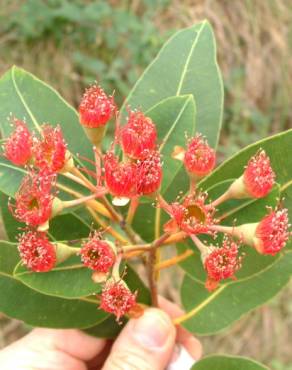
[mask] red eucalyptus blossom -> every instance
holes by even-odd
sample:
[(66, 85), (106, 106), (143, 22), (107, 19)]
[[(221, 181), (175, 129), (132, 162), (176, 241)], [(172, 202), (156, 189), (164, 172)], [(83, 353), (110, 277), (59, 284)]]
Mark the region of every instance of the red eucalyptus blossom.
[(101, 296), (100, 308), (107, 312), (115, 315), (118, 320), (124, 315), (133, 309), (136, 304), (136, 293), (132, 293), (126, 285), (122, 280), (118, 281), (108, 280), (104, 287), (102, 291)]
[(65, 165), (66, 161), (66, 144), (60, 126), (53, 127), (47, 124), (42, 127), (42, 137), (40, 140), (36, 139), (34, 145), (34, 149), (35, 165), (42, 169), (46, 169), (52, 172), (57, 172), (63, 169)]
[(288, 209), (279, 209), (277, 210), (273, 210), (260, 221), (257, 226), (255, 232), (254, 244), (259, 253), (264, 254), (269, 254), (274, 255), (280, 251), (286, 244), (288, 240), (290, 235), (289, 230)]
[(241, 266), (241, 258), (238, 254), (238, 244), (229, 237), (225, 236), (223, 240), (222, 247), (209, 247), (209, 254), (204, 259), (204, 266), (207, 273), (206, 288), (210, 291), (215, 290), (221, 280), (229, 278), (235, 278), (234, 275)]
[(15, 204), (9, 204), (10, 209), (17, 220), (31, 226), (37, 226), (45, 223), (51, 216), (54, 197), (53, 193), (56, 179), (56, 176), (45, 171), (36, 172), (34, 169), (30, 169), (27, 175), (22, 180), (20, 187), (15, 195)]
[(79, 107), (79, 111), (80, 123), (85, 126), (89, 128), (96, 128), (104, 125), (111, 119), (116, 108), (114, 101), (113, 96), (107, 96), (103, 89), (97, 85), (93, 85), (87, 89), (84, 94)]
[(100, 239), (100, 235), (96, 232), (89, 236), (89, 240), (83, 243), (80, 253), (82, 262), (88, 267), (93, 270), (104, 273), (108, 273), (110, 269), (113, 265), (115, 261), (116, 256), (112, 247), (109, 243), (105, 241)]
[(135, 163), (127, 162), (119, 162), (117, 157), (112, 152), (108, 152), (104, 157), (104, 173), (106, 185), (108, 189), (111, 194), (117, 197), (121, 197), (130, 198), (137, 194), (137, 166)]
[(170, 205), (167, 211), (170, 215), (172, 219), (164, 225), (164, 230), (167, 232), (174, 232), (176, 228), (180, 229), (188, 234), (213, 233), (209, 229), (210, 225), (213, 225), (217, 222), (214, 218), (215, 209), (210, 204), (206, 204), (207, 193), (202, 193), (197, 196), (191, 195), (187, 196), (181, 204), (177, 202), (170, 204)]
[(188, 172), (195, 175), (199, 177), (204, 176), (210, 173), (213, 169), (215, 165), (216, 159), (216, 155), (214, 150), (209, 146), (207, 141), (201, 134), (197, 134), (194, 138), (191, 139), (189, 143), (186, 151), (184, 157), (184, 164)]
[(129, 114), (128, 122), (121, 130), (121, 142), (123, 149), (124, 153), (130, 157), (136, 159), (145, 159), (147, 155), (147, 151), (155, 149), (156, 144), (157, 134), (155, 125), (150, 118), (145, 116), (142, 112), (138, 111), (131, 111)]
[(27, 268), (33, 271), (38, 272), (46, 272), (51, 270), (55, 266), (56, 260), (56, 254), (54, 245), (49, 241), (45, 233), (38, 232), (32, 231), (28, 231), (22, 235), (19, 239), (19, 243), (18, 248), (22, 262)]
[(265, 197), (271, 190), (275, 182), (275, 174), (271, 166), (269, 157), (268, 157), (263, 149), (250, 159), (247, 165), (243, 175), (243, 180), (247, 191), (252, 197), (259, 198)]
[(162, 178), (162, 166), (160, 158), (160, 155), (158, 151), (147, 151), (147, 157), (143, 160), (137, 162), (138, 171), (137, 180), (137, 191), (139, 195), (147, 195), (157, 192), (161, 184)]
[(27, 164), (30, 160), (32, 156), (32, 137), (26, 125), (23, 121), (17, 119), (13, 119), (14, 130), (11, 134), (7, 139), (3, 147), (4, 151), (4, 156), (14, 164), (16, 165), (23, 166)]

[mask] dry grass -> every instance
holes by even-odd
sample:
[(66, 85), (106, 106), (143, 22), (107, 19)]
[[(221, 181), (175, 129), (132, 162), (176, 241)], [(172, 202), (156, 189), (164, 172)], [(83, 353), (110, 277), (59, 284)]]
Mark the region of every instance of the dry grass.
[[(154, 16), (154, 21), (162, 32), (170, 28), (178, 28), (190, 25), (205, 18), (209, 19), (214, 27), (218, 45), (219, 62), (224, 75), (226, 94), (226, 111), (231, 117), (229, 124), (233, 127), (249, 120), (254, 111), (260, 112), (269, 120), (268, 131), (272, 133), (292, 127), (292, 57), (292, 1), (286, 0), (172, 0), (166, 12)], [(292, 358), (289, 340), (292, 330), (292, 305), (289, 301), (292, 291), (291, 283), (269, 304), (246, 316), (224, 333), (213, 337), (202, 338), (207, 352), (221, 352), (251, 356), (268, 364), (274, 363), (274, 369), (288, 370), (288, 364), (292, 362)], [(84, 80), (70, 59), (75, 46), (70, 38), (66, 39), (66, 48), (61, 49), (50, 39), (42, 40), (37, 43), (27, 44), (18, 42), (12, 31), (11, 33), (0, 35), (0, 75), (12, 65), (16, 64), (30, 71), (57, 88), (67, 100), (76, 105), (84, 85)], [(0, 347), (24, 331), (15, 323), (2, 318), (0, 322)], [(8, 16), (18, 8), (23, 1), (6, 1), (0, 12)], [(132, 9), (139, 13), (143, 7), (141, 1), (130, 1)], [(247, 126), (247, 134), (257, 128), (253, 126)], [(222, 139), (222, 143), (229, 139), (225, 134)], [(118, 5), (119, 1), (110, 1)], [(227, 134), (230, 127), (226, 126)], [(168, 294), (173, 295), (172, 289)], [(168, 285), (166, 280), (166, 291)]]

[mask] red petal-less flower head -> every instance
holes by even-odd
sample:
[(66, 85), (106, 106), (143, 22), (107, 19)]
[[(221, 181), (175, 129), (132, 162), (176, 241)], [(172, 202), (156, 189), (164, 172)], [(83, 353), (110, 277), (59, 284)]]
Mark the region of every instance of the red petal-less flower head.
[(194, 138), (191, 139), (186, 150), (184, 158), (184, 164), (188, 172), (197, 176), (200, 177), (204, 176), (210, 173), (213, 169), (215, 165), (216, 159), (216, 155), (214, 149), (211, 148), (201, 134), (197, 134)]
[(171, 204), (168, 212), (173, 219), (165, 224), (164, 229), (167, 232), (175, 232), (174, 228), (175, 226), (188, 234), (201, 234), (199, 233), (213, 234), (213, 232), (209, 230), (209, 225), (213, 225), (218, 222), (214, 217), (215, 209), (210, 204), (206, 204), (207, 193), (202, 193), (195, 197), (193, 195), (187, 196), (184, 200), (182, 204), (176, 202)]
[(47, 124), (42, 127), (42, 140), (35, 139), (34, 145), (34, 149), (35, 165), (42, 169), (46, 169), (52, 172), (57, 172), (61, 170), (65, 166), (66, 158), (66, 146), (60, 126), (53, 127)]
[(115, 315), (118, 320), (124, 315), (130, 311), (136, 304), (136, 293), (132, 293), (123, 281), (118, 281), (116, 282), (112, 280), (108, 280), (102, 291), (101, 296), (100, 308), (105, 311)]
[(52, 205), (54, 198), (53, 194), (56, 178), (56, 176), (44, 171), (37, 172), (31, 169), (29, 172), (23, 179), (21, 185), (15, 196), (15, 204), (9, 204), (10, 209), (17, 220), (31, 226), (37, 226), (45, 223), (50, 218), (52, 211)]
[(129, 114), (128, 122), (121, 130), (121, 142), (124, 153), (130, 157), (134, 159), (145, 159), (147, 156), (147, 151), (155, 149), (156, 144), (157, 134), (155, 125), (150, 118), (145, 116), (142, 112), (138, 111), (131, 111)]
[(107, 96), (104, 91), (99, 85), (93, 85), (87, 89), (84, 94), (79, 107), (79, 111), (80, 123), (85, 126), (91, 128), (96, 128), (105, 125), (112, 117), (116, 109), (116, 105), (112, 96)]
[(275, 174), (271, 166), (269, 157), (268, 157), (263, 149), (250, 159), (247, 165), (243, 175), (243, 180), (247, 191), (252, 197), (259, 198), (265, 197), (269, 193), (273, 186), (275, 182)]
[(43, 233), (32, 231), (28, 231), (22, 235), (19, 239), (19, 243), (18, 248), (22, 262), (27, 268), (33, 271), (38, 272), (46, 272), (51, 270), (55, 266), (56, 260), (56, 254), (54, 245), (49, 241), (45, 233)]
[(23, 166), (28, 163), (32, 156), (32, 138), (30, 133), (25, 123), (17, 119), (14, 119), (13, 122), (15, 129), (12, 133), (7, 139), (3, 147), (4, 149), (4, 156), (14, 164), (16, 165)]
[(110, 269), (113, 265), (116, 259), (116, 256), (113, 249), (109, 243), (105, 241), (100, 239), (100, 235), (96, 232), (89, 236), (89, 240), (83, 243), (80, 253), (83, 264), (93, 270), (104, 273), (108, 273)]
[(286, 244), (289, 238), (290, 234), (289, 230), (288, 209), (276, 209), (278, 210), (273, 210), (261, 220), (258, 224), (256, 228), (254, 241), (255, 247), (259, 253), (264, 254), (269, 254), (274, 255), (280, 251)]
[(111, 194), (117, 197), (121, 197), (130, 198), (137, 194), (137, 165), (134, 163), (129, 163), (119, 162), (117, 157), (112, 152), (108, 152), (104, 157), (104, 173), (106, 185), (108, 189)]
[(143, 160), (137, 162), (138, 173), (137, 180), (138, 181), (137, 186), (137, 190), (139, 195), (148, 195), (154, 193), (159, 189), (162, 179), (162, 166), (160, 158), (160, 155), (158, 151), (147, 151), (147, 157)]
[(214, 290), (218, 285), (221, 280), (229, 278), (234, 278), (234, 275), (241, 266), (241, 258), (238, 254), (238, 247), (237, 243), (233, 241), (230, 237), (224, 237), (222, 247), (210, 247), (210, 252), (207, 256), (204, 261), (204, 265), (207, 275), (206, 288), (210, 291)]

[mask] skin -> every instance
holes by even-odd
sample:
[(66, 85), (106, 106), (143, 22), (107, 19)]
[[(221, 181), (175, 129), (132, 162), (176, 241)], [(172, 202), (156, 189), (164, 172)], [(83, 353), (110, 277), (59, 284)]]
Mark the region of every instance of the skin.
[(84, 370), (88, 369), (117, 370), (163, 370), (176, 356), (176, 343), (182, 344), (192, 357), (197, 360), (201, 357), (202, 349), (200, 342), (183, 328), (173, 326), (171, 319), (182, 314), (181, 310), (175, 305), (163, 299), (159, 300), (162, 309), (149, 308), (139, 319), (131, 319), (124, 328), (114, 343), (107, 340), (95, 338), (75, 329), (62, 330), (48, 329), (36, 329), (18, 341), (0, 351), (0, 364), (1, 370)]

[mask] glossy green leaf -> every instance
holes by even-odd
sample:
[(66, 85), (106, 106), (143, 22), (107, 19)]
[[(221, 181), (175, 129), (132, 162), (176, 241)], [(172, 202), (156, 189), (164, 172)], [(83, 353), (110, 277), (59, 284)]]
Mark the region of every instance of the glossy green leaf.
[(202, 335), (207, 335), (215, 333), (225, 328), (249, 311), (261, 305), (270, 299), (282, 289), (288, 282), (291, 276), (292, 262), (292, 254), (290, 250), (277, 256), (273, 264), (269, 265), (258, 273), (244, 279), (232, 281), (224, 285), (220, 285), (214, 292), (210, 293), (205, 289), (204, 283), (200, 280), (192, 278), (188, 275), (185, 276), (182, 286), (181, 293), (182, 302), (186, 312), (190, 312), (188, 320), (184, 321), (182, 325), (191, 332)]
[(207, 357), (206, 357), (199, 361), (193, 366), (191, 370), (268, 370), (267, 367), (251, 359), (246, 358), (237, 356), (217, 355), (212, 355)]
[(81, 263), (80, 258), (74, 256), (61, 264), (56, 266), (54, 269), (46, 273), (36, 273), (28, 270), (24, 267), (20, 265), (17, 268), (14, 273), (14, 277), (29, 287), (43, 294), (67, 298), (74, 298), (85, 297), (92, 294), (100, 292), (101, 288), (99, 284), (94, 283), (91, 277), (92, 275), (92, 270), (88, 269)]
[(207, 136), (210, 145), (215, 147), (218, 141), (219, 131), (221, 126), (223, 107), (223, 86), (219, 69), (216, 60), (216, 52), (215, 41), (212, 29), (210, 25), (206, 20), (189, 28), (184, 29), (178, 32), (168, 40), (152, 63), (148, 67), (142, 75), (130, 93), (124, 105), (124, 111), (127, 104), (134, 108), (140, 108), (144, 111), (146, 111), (168, 97), (189, 94), (193, 95), (197, 105), (197, 131)]
[(37, 292), (29, 288), (13, 277), (12, 274), (14, 267), (18, 262), (19, 258), (15, 245), (5, 242), (0, 242), (0, 311), (13, 318), (19, 319), (30, 325), (36, 326), (58, 328), (84, 328), (93, 326), (107, 318), (107, 314), (97, 308), (99, 304), (92, 298), (86, 298), (71, 300), (48, 296)]

